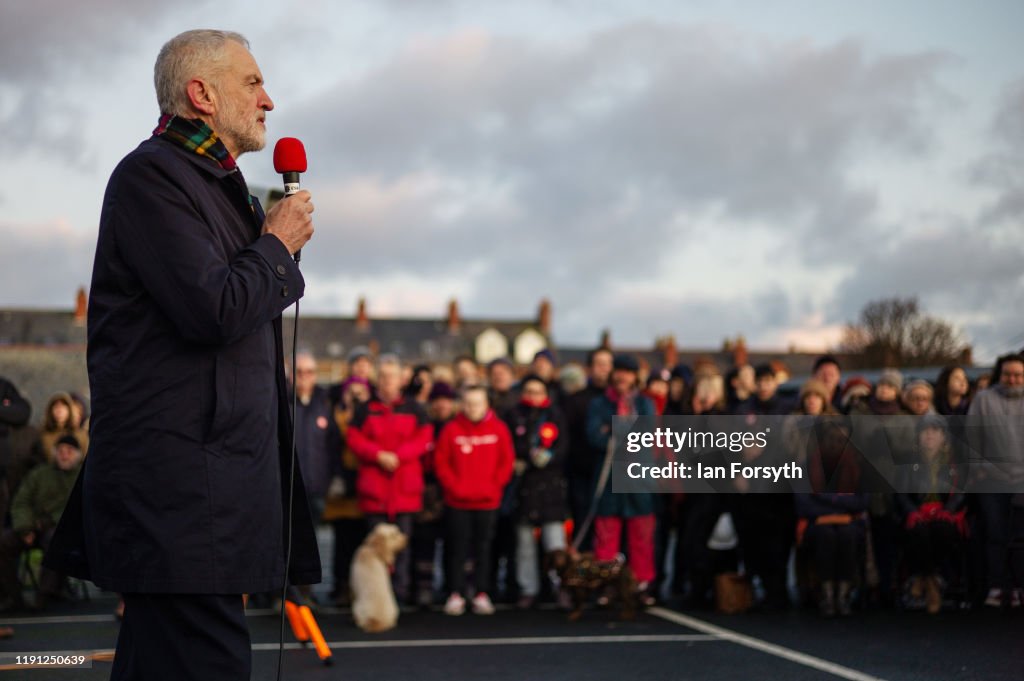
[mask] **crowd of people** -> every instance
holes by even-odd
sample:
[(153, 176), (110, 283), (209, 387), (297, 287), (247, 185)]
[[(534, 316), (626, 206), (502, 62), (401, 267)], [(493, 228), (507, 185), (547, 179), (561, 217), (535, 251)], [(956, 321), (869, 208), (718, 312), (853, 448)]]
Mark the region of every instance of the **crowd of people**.
[[(595, 561), (627, 560), (636, 578), (641, 602), (678, 598), (693, 608), (713, 607), (716, 576), (740, 570), (756, 584), (756, 608), (785, 609), (802, 602), (816, 604), (826, 616), (849, 614), (855, 605), (918, 608), (938, 613), (946, 598), (1018, 608), (1022, 593), (1011, 568), (1012, 543), (1024, 518), (1023, 496), (1010, 493), (969, 494), (956, 466), (957, 417), (978, 412), (1024, 415), (1024, 360), (1018, 354), (1000, 358), (992, 375), (971, 383), (962, 367), (948, 366), (935, 381), (906, 380), (897, 369), (885, 369), (873, 384), (858, 375), (845, 379), (835, 357), (819, 357), (809, 378), (791, 398), (777, 391), (786, 369), (779, 364), (735, 367), (724, 374), (711, 361), (650, 371), (631, 356), (600, 348), (590, 353), (585, 366), (559, 366), (551, 350), (539, 351), (529, 366), (517, 367), (504, 357), (483, 365), (461, 356), (450, 365), (406, 366), (392, 354), (373, 359), (364, 347), (350, 353), (348, 377), (328, 390), (315, 386), (316, 359), (302, 352), (296, 379), (302, 409), (325, 415), (313, 431), (326, 445), (299, 449), (310, 499), (334, 530), (333, 595), (340, 604), (347, 600), (347, 567), (366, 530), (382, 522), (396, 523), (411, 539), (411, 548), (396, 566), (394, 588), (401, 602), (423, 605), (443, 602), (446, 613), (491, 613), (497, 600), (529, 609), (540, 599), (559, 600), (558, 584), (545, 566), (545, 556), (570, 547), (593, 552)], [(788, 429), (785, 442), (812, 479), (813, 493), (752, 493), (741, 485), (720, 494), (614, 493), (603, 467), (614, 415), (652, 416), (754, 414), (818, 417), (814, 428)], [(876, 421), (871, 439), (915, 462), (891, 473), (889, 492), (869, 478), (880, 475), (851, 444), (849, 421), (835, 415), (919, 417)]]
[(30, 427), (31, 405), (10, 381), (0, 378), (0, 515), (3, 519), (3, 527), (0, 531), (0, 612), (21, 609), (29, 605), (36, 608), (44, 607), (48, 599), (62, 596), (63, 582), (62, 577), (45, 568), (39, 568), (33, 603), (25, 604), (18, 564), (27, 550), (47, 548), (72, 490), (89, 444), (88, 429), (88, 410), (85, 398), (75, 393), (60, 392), (52, 396), (45, 407), (41, 428)]
[[(639, 600), (678, 599), (693, 609), (714, 606), (716, 576), (740, 571), (755, 584), (755, 607), (774, 611), (811, 603), (827, 616), (849, 615), (856, 606), (918, 608), (937, 614), (946, 600), (1011, 608), (1021, 606), (1022, 593), (1012, 558), (1024, 518), (1024, 495), (1009, 492), (970, 494), (957, 463), (958, 419), (975, 413), (1011, 416), (1019, 426), (1002, 435), (1019, 454), (1024, 446), (1024, 356), (1000, 357), (992, 374), (971, 382), (961, 366), (946, 367), (934, 382), (905, 379), (897, 369), (885, 369), (872, 384), (859, 375), (846, 378), (834, 356), (819, 357), (810, 376), (793, 395), (781, 395), (778, 387), (787, 377), (781, 364), (734, 367), (724, 373), (711, 361), (650, 371), (631, 356), (600, 347), (589, 354), (586, 366), (560, 366), (551, 350), (539, 351), (527, 368), (502, 358), (483, 365), (464, 355), (449, 365), (407, 365), (394, 355), (372, 356), (368, 348), (357, 348), (348, 356), (346, 378), (330, 386), (318, 384), (318, 360), (309, 352), (299, 351), (291, 383), (296, 399), (296, 448), (313, 517), (333, 528), (332, 600), (347, 604), (350, 560), (369, 530), (382, 523), (395, 523), (410, 540), (394, 568), (393, 587), (400, 602), (424, 606), (441, 604), (448, 615), (494, 613), (496, 600), (528, 609), (544, 599), (566, 603), (545, 557), (570, 548), (592, 552), (595, 561), (626, 561), (636, 577)], [(788, 428), (784, 440), (809, 475), (812, 493), (757, 493), (741, 485), (717, 494), (614, 493), (604, 464), (614, 416), (725, 415), (729, 414), (817, 417), (814, 428)], [(41, 570), (33, 604), (25, 604), (17, 567), (24, 551), (46, 548), (88, 449), (88, 407), (82, 396), (59, 392), (49, 400), (39, 429), (27, 425), (31, 408), (8, 381), (0, 383), (0, 510), (6, 522), (0, 538), (0, 612), (42, 604), (65, 588), (60, 576)], [(919, 418), (878, 420), (871, 438), (914, 462), (893, 473), (891, 491), (881, 491), (851, 440), (848, 421), (838, 415)], [(1019, 463), (999, 469), (1011, 477), (1022, 473)]]

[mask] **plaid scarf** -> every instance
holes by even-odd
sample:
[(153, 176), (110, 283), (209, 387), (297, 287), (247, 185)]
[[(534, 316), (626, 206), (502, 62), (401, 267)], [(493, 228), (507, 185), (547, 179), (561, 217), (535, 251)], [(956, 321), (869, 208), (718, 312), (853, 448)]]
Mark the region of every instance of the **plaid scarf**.
[(224, 169), (230, 171), (237, 170), (236, 162), (214, 131), (204, 122), (199, 119), (190, 120), (169, 114), (162, 114), (157, 127), (152, 135), (162, 137), (211, 160), (219, 165)]

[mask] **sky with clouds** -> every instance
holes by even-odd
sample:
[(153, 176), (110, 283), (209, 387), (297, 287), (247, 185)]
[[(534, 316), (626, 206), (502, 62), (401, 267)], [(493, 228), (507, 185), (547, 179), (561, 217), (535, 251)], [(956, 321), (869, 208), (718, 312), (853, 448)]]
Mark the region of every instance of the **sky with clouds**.
[[(156, 124), (151, 65), (163, 41), (198, 24), (241, 31), (249, 38), (277, 108), (268, 115), (269, 144), (283, 135), (302, 138), (310, 160), (303, 184), (315, 194), (317, 234), (304, 252), (305, 313), (352, 315), (359, 297), (367, 297), (371, 315), (436, 316), (454, 296), (467, 317), (530, 317), (543, 296), (553, 301), (555, 342), (588, 346), (608, 327), (615, 342), (644, 346), (671, 332), (683, 346), (708, 347), (741, 333), (753, 347), (824, 349), (870, 299), (918, 295), (925, 310), (957, 324), (983, 361), (1024, 344), (1024, 321), (1017, 310), (1024, 293), (1024, 51), (1018, 36), (1024, 5), (1014, 2), (762, 2), (405, 0), (163, 3), (150, 0), (0, 2), (0, 197), (0, 307), (70, 307), (76, 287), (88, 283), (103, 188), (111, 170)], [(252, 186), (277, 186), (269, 152), (244, 156), (239, 163)]]

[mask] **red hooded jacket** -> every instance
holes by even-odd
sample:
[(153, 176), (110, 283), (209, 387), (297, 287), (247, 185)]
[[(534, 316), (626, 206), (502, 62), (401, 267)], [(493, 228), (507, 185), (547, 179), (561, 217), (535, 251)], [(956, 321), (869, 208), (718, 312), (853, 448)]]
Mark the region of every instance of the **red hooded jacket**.
[(446, 505), (453, 508), (471, 510), (493, 510), (500, 506), (504, 488), (511, 478), (515, 456), (511, 436), (506, 425), (494, 414), (493, 410), (489, 410), (480, 422), (474, 423), (463, 414), (457, 416), (444, 427), (437, 442), (434, 457), (435, 472), (442, 488)]
[[(348, 446), (360, 463), (356, 488), (360, 510), (367, 514), (384, 514), (393, 519), (398, 513), (414, 513), (421, 510), (424, 485), (423, 458), (433, 441), (433, 428), (422, 408), (414, 402), (400, 400), (390, 405), (376, 399), (357, 408), (346, 434)], [(394, 472), (387, 472), (376, 462), (380, 451), (392, 451), (399, 457), (400, 465)]]

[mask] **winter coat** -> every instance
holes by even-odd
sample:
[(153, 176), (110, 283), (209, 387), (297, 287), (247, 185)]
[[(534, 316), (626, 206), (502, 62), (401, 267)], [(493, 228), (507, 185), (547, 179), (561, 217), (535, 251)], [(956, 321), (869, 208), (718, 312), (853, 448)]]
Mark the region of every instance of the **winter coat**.
[(904, 519), (924, 504), (937, 502), (941, 504), (944, 510), (950, 513), (955, 513), (961, 510), (965, 503), (962, 473), (956, 466), (948, 462), (937, 461), (931, 464), (922, 462), (900, 466), (896, 473), (896, 486), (898, 491), (895, 495), (896, 507), (900, 517)]
[(14, 458), (13, 449), (10, 443), (10, 435), (13, 428), (21, 427), (28, 422), (31, 411), (31, 407), (28, 401), (22, 397), (14, 385), (5, 379), (0, 378), (0, 481), (6, 476), (7, 469), (14, 464)]
[(590, 403), (602, 394), (603, 390), (589, 383), (585, 388), (567, 397), (560, 406), (563, 412), (567, 425), (567, 443), (566, 470), (568, 478), (589, 483), (593, 478), (595, 468), (601, 465), (603, 452), (599, 455), (590, 444), (587, 434), (587, 419)]
[(332, 473), (338, 469), (343, 448), (341, 435), (333, 416), (332, 406), (328, 398), (326, 389), (316, 386), (308, 404), (303, 404), (301, 400), (296, 401), (296, 451), (299, 461), (308, 498), (312, 502), (323, 503), (329, 486)]
[[(612, 421), (617, 412), (617, 406), (605, 392), (591, 401), (587, 415), (587, 436), (596, 462), (594, 471), (593, 482), (595, 493), (601, 469), (612, 432)], [(608, 479), (600, 498), (597, 508), (597, 516), (635, 517), (654, 513), (654, 499), (652, 493), (613, 493), (610, 473)], [(651, 402), (641, 395), (635, 395), (633, 413), (640, 416), (654, 416), (654, 408)]]
[(1024, 397), (998, 384), (978, 393), (974, 398), (969, 408), (967, 420), (967, 434), (970, 445), (971, 473), (978, 490), (1007, 492), (1021, 490), (1024, 483)]
[(896, 508), (892, 493), (897, 466), (914, 463), (916, 438), (915, 431), (917, 419), (896, 403), (879, 401), (873, 397), (867, 400), (855, 402), (851, 408), (852, 440), (863, 455), (863, 489), (871, 493), (869, 500), (870, 512), (874, 517), (891, 516)]
[(51, 463), (37, 466), (24, 478), (13, 498), (10, 509), (12, 529), (19, 533), (55, 527), (59, 521), (75, 483), (81, 464), (66, 471)]
[(45, 560), (53, 570), (92, 581), (105, 590), (124, 592), (233, 594), (280, 589), (285, 577), (286, 517), (290, 517), (292, 533), (291, 583), (302, 584), (321, 581), (319, 553), (300, 471), (295, 471), (292, 509), (287, 509), (291, 443), (291, 423), (284, 369), (281, 312), (302, 296), (305, 283), (293, 259), (277, 236), (261, 233), (264, 214), (238, 170), (231, 171), (164, 138), (153, 137), (127, 156), (112, 174), (104, 199), (89, 301), (87, 358), (92, 404), (90, 451)]
[(484, 418), (478, 422), (473, 422), (463, 414), (458, 415), (444, 427), (437, 442), (434, 459), (435, 471), (443, 493), (445, 504), (452, 508), (468, 510), (495, 510), (501, 505), (502, 494), (512, 475), (515, 456), (508, 427), (489, 409)]
[[(349, 446), (360, 462), (357, 483), (357, 492), (360, 510), (365, 514), (384, 514), (390, 519), (401, 513), (415, 513), (421, 510), (424, 485), (423, 459), (432, 443), (433, 428), (421, 406), (416, 401), (400, 399), (390, 405), (376, 398), (358, 406), (346, 433)], [(392, 472), (385, 471), (378, 463), (378, 456), (383, 450), (397, 454), (400, 462), (399, 467)]]
[[(568, 448), (568, 435), (564, 417), (557, 406), (535, 407), (521, 403), (505, 415), (506, 422), (512, 434), (516, 458), (523, 472), (516, 477), (517, 494), (515, 515), (519, 523), (538, 526), (547, 523), (564, 521), (568, 513), (567, 488), (564, 465)], [(540, 431), (544, 425), (554, 436), (554, 440), (545, 446)], [(548, 450), (550, 458), (545, 462), (531, 455), (534, 449)]]

